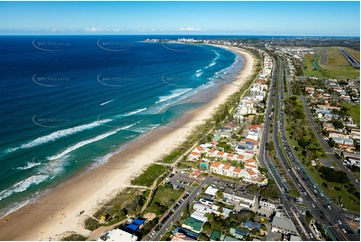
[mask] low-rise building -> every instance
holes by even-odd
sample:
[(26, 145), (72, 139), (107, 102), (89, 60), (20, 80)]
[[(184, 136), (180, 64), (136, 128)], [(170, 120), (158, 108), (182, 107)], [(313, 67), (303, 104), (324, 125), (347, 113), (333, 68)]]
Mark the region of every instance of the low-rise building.
[(98, 242), (107, 241), (137, 241), (138, 237), (136, 235), (132, 234), (120, 229), (114, 229), (102, 236), (98, 239)]
[(203, 230), (202, 229), (204, 222), (201, 221), (191, 217), (189, 217), (183, 222), (182, 227), (188, 229), (193, 232), (198, 233), (199, 233)]
[(273, 232), (277, 232), (285, 234), (291, 234), (298, 235), (298, 232), (293, 222), (289, 219), (284, 217), (283, 215), (278, 212), (277, 212), (271, 224), (272, 229), (270, 230)]

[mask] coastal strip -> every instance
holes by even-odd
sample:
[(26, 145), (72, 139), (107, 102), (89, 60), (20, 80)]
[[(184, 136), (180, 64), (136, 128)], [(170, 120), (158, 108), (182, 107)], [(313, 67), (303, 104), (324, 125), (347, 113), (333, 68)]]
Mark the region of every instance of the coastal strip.
[[(131, 179), (141, 173), (146, 166), (163, 157), (185, 141), (194, 128), (212, 116), (215, 110), (230, 96), (238, 91), (254, 73), (257, 60), (247, 51), (233, 47), (224, 47), (242, 56), (244, 60), (243, 67), (235, 76), (235, 80), (231, 83), (225, 83), (217, 94), (216, 98), (202, 106), (183, 115), (181, 119), (171, 126), (156, 129), (149, 134), (127, 146), (127, 148), (112, 156), (107, 163), (82, 175), (76, 176), (58, 186), (50, 193), (42, 197), (36, 202), (25, 206), (3, 218), (0, 228), (0, 240), (57, 240), (59, 235), (66, 231), (74, 231), (80, 234), (86, 235), (90, 232), (84, 229), (83, 224), (84, 215), (91, 216), (98, 206), (98, 201), (108, 198), (110, 199), (113, 195), (126, 187), (130, 186)], [(80, 211), (84, 211), (83, 215), (77, 218), (76, 214)]]

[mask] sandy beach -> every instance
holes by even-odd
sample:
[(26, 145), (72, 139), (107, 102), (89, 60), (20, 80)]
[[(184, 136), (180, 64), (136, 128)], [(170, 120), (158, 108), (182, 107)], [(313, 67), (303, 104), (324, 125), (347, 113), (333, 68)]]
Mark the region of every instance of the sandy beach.
[[(127, 148), (110, 157), (108, 162), (101, 166), (83, 174), (79, 174), (53, 189), (50, 193), (45, 195), (33, 204), (29, 204), (1, 219), (0, 224), (0, 240), (58, 240), (60, 235), (66, 231), (73, 231), (86, 236), (91, 232), (82, 228), (82, 222), (86, 215), (91, 215), (99, 204), (99, 201), (109, 198), (116, 192), (125, 187), (130, 186), (130, 180), (142, 171), (145, 167), (169, 152), (184, 141), (194, 127), (199, 124), (204, 120), (211, 116), (213, 110), (226, 100), (228, 96), (238, 91), (248, 77), (253, 74), (255, 62), (254, 58), (247, 52), (238, 48), (228, 47), (223, 47), (238, 53), (244, 60), (243, 67), (236, 76), (232, 84), (227, 83), (221, 86), (216, 98), (202, 106), (186, 114), (173, 125), (163, 128), (156, 129), (142, 138), (130, 143)], [(85, 210), (83, 215), (79, 217), (76, 216), (77, 212)]]

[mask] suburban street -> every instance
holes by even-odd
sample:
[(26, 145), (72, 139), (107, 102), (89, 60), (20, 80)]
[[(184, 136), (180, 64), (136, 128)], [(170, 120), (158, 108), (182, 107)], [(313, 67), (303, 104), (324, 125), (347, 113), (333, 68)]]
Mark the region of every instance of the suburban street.
[(360, 190), (360, 185), (359, 178), (354, 175), (345, 165), (343, 165), (342, 161), (337, 158), (334, 154), (334, 151), (324, 139), (322, 133), (318, 130), (317, 125), (313, 119), (312, 115), (308, 106), (306, 100), (305, 96), (301, 96), (301, 99), (305, 110), (306, 116), (308, 120), (313, 131), (327, 155), (338, 167), (339, 168), (346, 173), (352, 183), (357, 189), (359, 192)]

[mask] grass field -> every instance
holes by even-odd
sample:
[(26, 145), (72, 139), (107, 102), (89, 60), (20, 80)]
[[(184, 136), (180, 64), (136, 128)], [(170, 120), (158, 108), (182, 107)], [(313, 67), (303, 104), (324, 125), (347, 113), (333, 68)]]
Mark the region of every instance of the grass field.
[(345, 66), (349, 66), (349, 63), (343, 55), (339, 50), (338, 47), (328, 47), (327, 49), (326, 47), (327, 57), (327, 65), (334, 65)]
[[(360, 197), (355, 196), (355, 195), (348, 192), (348, 185), (341, 184), (339, 183), (335, 183), (326, 181), (321, 177), (319, 172), (317, 171), (315, 167), (308, 166), (304, 166), (308, 172), (309, 174), (313, 179), (322, 189), (325, 194), (337, 204), (342, 200), (343, 206), (345, 208), (352, 211), (357, 212), (355, 211), (360, 211)], [(329, 186), (326, 188), (321, 184), (325, 183)]]
[(360, 62), (360, 52), (361, 51), (352, 49), (348, 48), (345, 48), (349, 54), (359, 62)]
[(144, 213), (154, 213), (157, 215), (161, 215), (168, 209), (172, 206), (174, 205), (175, 201), (177, 201), (184, 192), (184, 189), (174, 190), (171, 186), (167, 186), (162, 185), (158, 186), (157, 190), (150, 204), (146, 210), (145, 209)]
[(360, 124), (360, 104), (356, 105), (354, 105), (347, 103), (342, 103), (342, 107), (343, 106), (349, 109), (347, 112), (352, 118), (356, 123)]
[[(144, 192), (144, 189), (134, 188), (126, 188), (118, 193), (115, 197), (110, 200), (105, 202), (105, 200), (99, 199), (97, 205), (99, 208), (93, 215), (94, 218), (90, 217), (85, 220), (84, 224), (85, 228), (92, 231), (99, 227), (99, 226), (104, 225), (99, 223), (99, 219), (104, 215), (110, 215), (105, 224), (105, 225), (113, 224), (125, 219), (127, 214), (121, 211), (122, 209), (127, 207), (129, 204), (133, 204), (137, 196), (142, 196)], [(139, 212), (140, 206), (136, 206), (138, 207), (128, 212), (133, 214)]]
[(132, 180), (131, 183), (132, 185), (147, 186), (151, 186), (156, 178), (157, 178), (164, 173), (170, 170), (169, 169), (169, 168), (165, 166), (157, 164), (152, 164), (140, 175)]
[[(321, 56), (321, 49), (318, 54), (308, 54), (303, 57), (303, 62), (306, 67), (303, 71), (304, 75), (309, 76), (320, 78), (339, 78), (337, 79), (346, 78), (358, 78), (360, 75), (360, 70), (356, 69), (349, 65), (349, 63), (338, 49), (338, 47), (327, 47), (326, 51), (327, 55), (327, 60), (326, 64), (321, 64), (320, 57), (317, 62), (319, 70), (314, 69), (314, 62), (316, 57), (317, 59), (320, 54)], [(346, 49), (353, 53), (353, 57), (354, 55), (357, 60), (356, 56), (359, 55), (359, 51)]]

